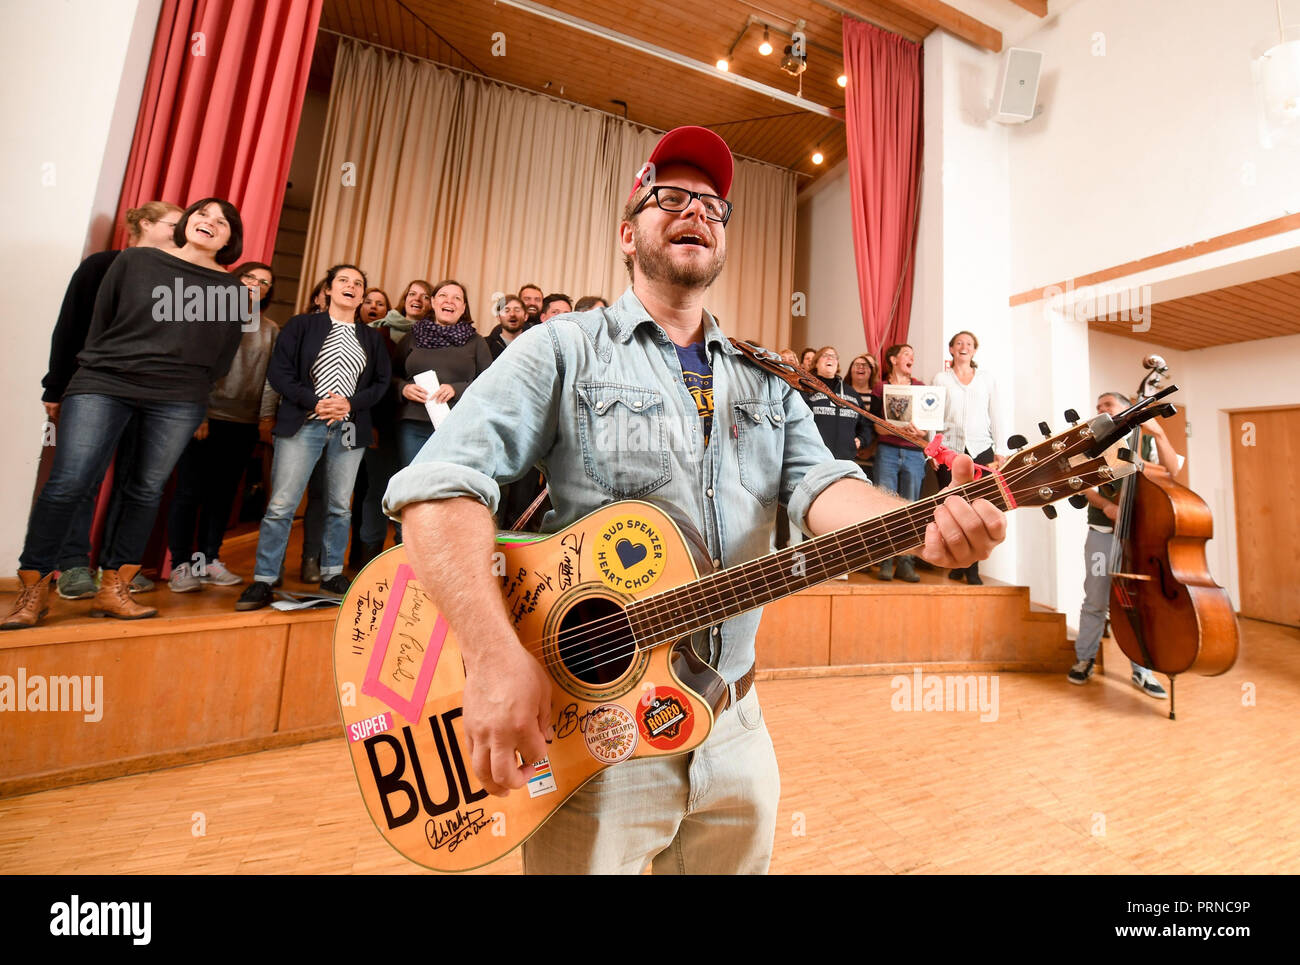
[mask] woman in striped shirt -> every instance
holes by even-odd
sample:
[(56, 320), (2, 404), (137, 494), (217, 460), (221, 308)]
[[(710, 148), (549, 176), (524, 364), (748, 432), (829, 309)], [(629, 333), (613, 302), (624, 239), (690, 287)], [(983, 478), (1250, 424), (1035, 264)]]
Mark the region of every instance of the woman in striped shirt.
[(331, 267), (325, 279), (326, 310), (289, 319), (276, 343), (268, 372), (269, 383), (282, 397), (276, 420), (271, 496), (260, 528), (254, 581), (235, 604), (238, 610), (254, 610), (269, 604), (286, 548), (294, 515), (317, 461), (325, 459), (327, 510), (321, 563), (322, 591), (342, 596), (349, 584), (342, 572), (350, 529), (351, 499), (356, 474), (366, 446), (372, 441), (371, 409), (385, 395), (391, 376), (391, 362), (381, 334), (358, 319), (358, 310), (367, 282), (361, 269), (347, 264)]

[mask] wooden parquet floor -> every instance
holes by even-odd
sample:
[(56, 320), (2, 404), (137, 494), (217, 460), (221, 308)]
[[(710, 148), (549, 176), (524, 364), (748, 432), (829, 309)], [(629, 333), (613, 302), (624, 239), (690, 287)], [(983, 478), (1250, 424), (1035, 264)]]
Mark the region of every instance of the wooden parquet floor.
[[(783, 774), (773, 873), (1295, 873), (1300, 871), (1300, 763), (1300, 630), (1244, 620), (1241, 656), (1232, 671), (1218, 678), (1179, 677), (1177, 722), (1166, 720), (1167, 702), (1151, 700), (1129, 685), (1127, 663), (1112, 642), (1106, 642), (1107, 674), (1077, 688), (1058, 674), (998, 674), (996, 720), (981, 720), (980, 711), (895, 711), (892, 677), (865, 677), (765, 680), (758, 685)], [(341, 739), (0, 800), (0, 871), (7, 873), (407, 873), (421, 871), (388, 847), (365, 814)], [(519, 873), (518, 853), (485, 870), (495, 873)]]

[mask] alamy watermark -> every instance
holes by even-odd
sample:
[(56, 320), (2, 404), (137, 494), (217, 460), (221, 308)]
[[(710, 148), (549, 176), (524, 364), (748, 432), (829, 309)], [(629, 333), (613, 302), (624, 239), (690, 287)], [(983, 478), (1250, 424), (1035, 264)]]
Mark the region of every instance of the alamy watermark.
[(1081, 322), (1096, 321), (1130, 323), (1132, 332), (1141, 333), (1150, 330), (1151, 286), (1120, 288), (1103, 285), (1083, 287), (1076, 289), (1072, 281), (1067, 281), (1064, 287), (1053, 285), (1044, 289), (1044, 313), (1052, 312)]
[(25, 667), (19, 666), (16, 677), (0, 673), (0, 712), (81, 712), (85, 722), (98, 722), (102, 719), (104, 686), (102, 675), (85, 675), (57, 676), (28, 675)]
[(172, 286), (158, 285), (150, 292), (154, 301), (152, 316), (155, 321), (198, 322), (239, 322), (242, 332), (258, 331), (260, 317), (258, 293), (243, 285), (205, 285), (186, 284), (178, 276)]
[(971, 675), (927, 674), (916, 667), (911, 675), (896, 675), (891, 680), (891, 709), (900, 712), (928, 712), (937, 711), (970, 712), (979, 711), (981, 722), (995, 722), (999, 715), (998, 693), (999, 679), (997, 675)]

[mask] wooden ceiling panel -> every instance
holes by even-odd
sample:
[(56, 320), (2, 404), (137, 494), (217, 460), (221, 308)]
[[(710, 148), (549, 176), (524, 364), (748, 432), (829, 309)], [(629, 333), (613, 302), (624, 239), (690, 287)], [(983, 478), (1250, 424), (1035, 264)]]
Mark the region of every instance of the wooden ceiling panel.
[[(714, 70), (699, 72), (494, 0), (324, 0), (321, 28), (618, 115), (625, 110), (613, 100), (625, 101), (627, 119), (661, 131), (684, 124), (700, 124), (720, 131), (737, 154), (801, 172), (801, 187), (848, 155), (842, 122), (730, 82)], [(836, 82), (843, 68), (841, 14), (818, 0), (724, 0), (683, 8), (678, 0), (544, 0), (550, 8), (707, 65), (727, 55), (731, 73), (842, 113), (846, 93)], [(913, 41), (922, 41), (935, 24), (899, 0), (851, 0), (850, 4), (866, 18)], [(807, 68), (798, 79), (779, 69), (781, 51), (800, 18), (809, 42)], [(324, 32), (318, 42), (310, 80), (314, 90), (328, 89), (338, 39)], [(765, 58), (757, 50), (764, 29), (759, 22), (770, 24), (773, 53)], [(492, 56), (496, 34), (506, 36), (506, 56)], [(810, 158), (816, 148), (824, 155), (823, 165), (813, 165)], [(751, 15), (757, 19), (737, 42)]]
[(1131, 323), (1102, 319), (1091, 322), (1091, 327), (1108, 333), (1178, 349), (1193, 349), (1300, 333), (1300, 271), (1159, 303), (1149, 307), (1151, 328), (1145, 332), (1133, 332)]

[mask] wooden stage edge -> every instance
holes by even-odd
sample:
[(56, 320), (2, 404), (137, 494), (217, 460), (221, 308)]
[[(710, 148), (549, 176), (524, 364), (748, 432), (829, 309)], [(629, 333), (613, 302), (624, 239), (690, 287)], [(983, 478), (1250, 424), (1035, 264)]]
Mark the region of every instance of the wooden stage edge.
[[(198, 593), (172, 594), (163, 583), (153, 592), (137, 598), (162, 610), (157, 618), (129, 622), (89, 617), (90, 601), (65, 601), (52, 596), (50, 615), (39, 628), (0, 633), (0, 672), (12, 692), (18, 678), (45, 678), (50, 704), (28, 705), (19, 719), (4, 718), (12, 738), (0, 744), (0, 798), (337, 737), (340, 726), (333, 662), (334, 610), (235, 612), (240, 587), (207, 587)], [(920, 584), (884, 583), (859, 574), (815, 587), (766, 607), (756, 640), (759, 680), (931, 673), (1064, 672), (1074, 661), (1063, 615), (1030, 604), (1027, 588), (987, 581), (981, 588), (952, 583), (943, 572), (922, 570)], [(72, 680), (94, 698), (72, 695)], [(63, 706), (53, 707), (56, 680)], [(306, 589), (290, 578), (286, 590)], [(0, 606), (8, 606), (13, 597), (0, 594)]]

